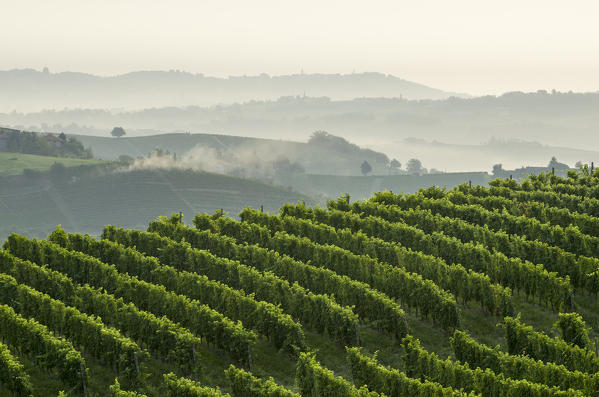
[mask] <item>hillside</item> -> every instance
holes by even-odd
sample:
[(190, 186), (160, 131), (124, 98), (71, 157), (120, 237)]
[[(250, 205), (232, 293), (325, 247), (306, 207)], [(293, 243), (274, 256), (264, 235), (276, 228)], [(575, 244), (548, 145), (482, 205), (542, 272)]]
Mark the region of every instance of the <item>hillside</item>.
[[(489, 179), (487, 172), (449, 173), (425, 175), (389, 175), (388, 163), (390, 159), (381, 152), (360, 148), (347, 142), (339, 144), (315, 141), (299, 142), (210, 134), (160, 134), (141, 137), (112, 138), (92, 136), (76, 135), (77, 139), (93, 150), (100, 158), (115, 159), (123, 153), (132, 157), (145, 156), (157, 147), (175, 154), (180, 158), (198, 149), (197, 157), (212, 158), (211, 153), (203, 149), (212, 149), (221, 153), (230, 153), (236, 157), (240, 163), (253, 164), (247, 161), (252, 156), (262, 161), (273, 161), (279, 156), (288, 157), (292, 162), (296, 161), (304, 168), (305, 172), (276, 174), (269, 174), (265, 172), (264, 176), (271, 178), (279, 185), (287, 186), (312, 197), (336, 198), (340, 192), (349, 193), (354, 199), (364, 199), (381, 190), (391, 190), (397, 192), (412, 193), (426, 187), (435, 186), (451, 188), (459, 184), (469, 182), (476, 185), (486, 185)], [(373, 166), (373, 175), (364, 176), (360, 174), (359, 164), (365, 160)], [(205, 168), (216, 170), (222, 165), (221, 161), (214, 159), (212, 166), (209, 161), (202, 163)], [(190, 158), (185, 164), (195, 165), (194, 159)]]
[[(71, 396), (81, 395), (84, 383), (91, 395), (103, 395), (118, 375), (118, 388), (140, 392), (121, 396), (264, 396), (394, 396), (593, 396), (599, 394), (599, 360), (594, 342), (599, 334), (598, 282), (599, 258), (599, 173), (573, 172), (566, 178), (544, 174), (522, 182), (496, 179), (490, 187), (461, 185), (449, 191), (431, 187), (414, 194), (379, 193), (365, 201), (331, 200), (325, 209), (301, 204), (285, 204), (277, 215), (246, 207), (237, 220), (217, 214), (197, 213), (191, 225), (180, 224), (178, 217), (161, 217), (136, 230), (106, 225), (99, 240), (58, 228), (47, 240), (38, 241), (13, 234), (0, 251), (0, 319), (13, 330), (22, 329), (23, 334), (0, 329), (5, 346), (0, 365), (10, 362), (15, 382), (3, 384), (26, 395), (53, 396), (65, 388)], [(69, 366), (47, 358), (36, 361), (25, 331), (45, 335), (49, 352), (62, 343), (70, 353)], [(21, 318), (32, 317), (46, 326), (28, 326)], [(59, 333), (72, 344), (56, 338)]]
[(303, 199), (310, 201), (306, 196), (258, 181), (231, 177), (212, 173), (170, 170), (140, 170), (128, 172), (107, 173), (102, 175), (63, 180), (50, 177), (32, 178), (23, 177), (7, 179), (2, 182), (5, 188), (0, 191), (0, 236), (3, 240), (12, 231), (34, 237), (44, 237), (59, 224), (77, 232), (97, 234), (104, 224), (112, 223), (130, 227), (142, 227), (158, 214), (168, 214), (181, 211), (188, 215), (201, 211), (214, 211), (222, 209), (226, 212), (236, 214), (247, 206), (264, 206), (265, 210), (273, 211), (286, 202), (296, 202)]
[(489, 180), (489, 175), (485, 172), (464, 172), (462, 173), (446, 173), (419, 175), (387, 175), (365, 176), (324, 175), (304, 174), (287, 176), (276, 181), (280, 185), (293, 187), (293, 189), (314, 197), (323, 197), (327, 199), (334, 199), (338, 197), (340, 192), (347, 194), (354, 200), (362, 200), (368, 198), (378, 191), (388, 190), (398, 193), (414, 193), (421, 189), (435, 186), (445, 188), (452, 188), (463, 183), (486, 186)]
[(18, 153), (0, 152), (0, 177), (15, 175), (21, 175), (25, 169), (41, 172), (49, 171), (53, 164), (60, 163), (66, 167), (70, 167), (94, 165), (107, 164), (107, 161), (59, 157), (42, 156)]
[(296, 151), (305, 145), (304, 143), (247, 137), (217, 134), (203, 134), (171, 133), (134, 137), (128, 137), (116, 138), (99, 136), (73, 135), (86, 146), (91, 147), (96, 157), (109, 160), (117, 160), (119, 155), (127, 155), (135, 158), (139, 156), (146, 156), (156, 148), (160, 148), (181, 155), (198, 145), (205, 147), (223, 150), (234, 149), (242, 147), (265, 147), (269, 150), (280, 152)]
[(116, 160), (121, 155), (127, 155), (131, 157), (147, 156), (157, 148), (174, 154), (188, 166), (205, 170), (222, 173), (238, 168), (263, 168), (261, 176), (271, 178), (273, 171), (273, 163), (281, 158), (286, 158), (301, 165), (305, 172), (319, 174), (360, 175), (360, 163), (366, 160), (370, 163), (375, 174), (387, 172), (388, 157), (383, 153), (358, 147), (344, 139), (324, 133), (324, 139), (314, 140), (314, 134), (305, 142), (256, 138), (216, 134), (202, 134), (172, 133), (135, 137), (110, 138), (96, 136), (74, 135), (81, 142), (92, 149), (96, 157), (109, 160)]
[(236, 103), (254, 100), (268, 100), (286, 96), (306, 95), (313, 96), (329, 96), (336, 99), (351, 99), (359, 97), (401, 97), (413, 99), (435, 99), (446, 98), (454, 94), (389, 75), (378, 73), (344, 74), (304, 74), (273, 76), (263, 74), (256, 76), (231, 76), (227, 78), (219, 78), (177, 71), (141, 71), (115, 76), (98, 76), (76, 72), (44, 73), (29, 69), (0, 71), (0, 84), (3, 88), (3, 96), (0, 100), (0, 108), (21, 111), (35, 111), (41, 109), (79, 108), (130, 109), (194, 105), (209, 106), (226, 103)]
[(69, 109), (24, 113), (4, 111), (0, 115), (0, 123), (25, 129), (35, 125), (43, 131), (63, 131), (69, 134), (108, 136), (114, 126), (123, 126), (130, 136), (185, 131), (246, 136), (297, 141), (305, 141), (314, 130), (324, 130), (364, 147), (383, 152), (404, 163), (410, 158), (419, 158), (428, 166), (447, 171), (465, 171), (490, 170), (493, 164), (503, 162), (506, 169), (530, 165), (543, 165), (552, 155), (572, 165), (577, 161), (597, 161), (597, 151), (594, 146), (596, 132), (599, 128), (599, 120), (596, 116), (599, 103), (599, 93), (540, 92), (529, 93), (509, 93), (499, 96), (412, 101), (398, 98), (363, 98), (343, 101), (326, 98), (305, 97), (282, 98), (270, 101), (252, 101), (240, 104), (207, 107), (195, 106), (152, 108), (134, 111), (91, 109)]

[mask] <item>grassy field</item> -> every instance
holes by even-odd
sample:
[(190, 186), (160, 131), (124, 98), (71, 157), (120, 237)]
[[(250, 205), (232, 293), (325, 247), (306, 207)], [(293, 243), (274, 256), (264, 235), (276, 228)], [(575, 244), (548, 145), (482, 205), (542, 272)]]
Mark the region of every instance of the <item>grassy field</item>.
[(108, 163), (107, 161), (79, 159), (75, 158), (66, 158), (42, 156), (28, 154), (5, 152), (0, 152), (0, 176), (10, 176), (23, 174), (23, 169), (30, 169), (41, 172), (49, 170), (54, 163), (61, 163), (67, 167), (71, 167), (83, 165), (91, 165)]

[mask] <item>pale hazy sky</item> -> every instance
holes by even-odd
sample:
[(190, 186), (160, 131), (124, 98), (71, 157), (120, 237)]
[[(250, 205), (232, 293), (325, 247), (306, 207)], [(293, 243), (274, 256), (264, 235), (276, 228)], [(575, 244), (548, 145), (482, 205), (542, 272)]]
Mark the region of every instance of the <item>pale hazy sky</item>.
[(51, 72), (78, 71), (104, 75), (118, 74), (136, 70), (163, 70), (176, 69), (216, 76), (268, 73), (273, 74), (312, 73), (344, 73), (371, 71), (387, 73), (442, 89), (475, 94), (498, 93), (513, 90), (551, 89), (581, 91), (599, 91), (599, 1), (508, 0), (326, 1), (242, 0), (238, 1), (132, 0), (0, 0), (0, 70), (49, 67)]

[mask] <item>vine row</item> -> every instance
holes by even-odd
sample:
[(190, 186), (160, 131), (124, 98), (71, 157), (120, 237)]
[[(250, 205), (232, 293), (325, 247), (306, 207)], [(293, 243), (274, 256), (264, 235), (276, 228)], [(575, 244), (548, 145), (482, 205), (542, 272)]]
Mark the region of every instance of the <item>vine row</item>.
[(116, 297), (135, 304), (139, 309), (147, 311), (159, 316), (166, 316), (171, 320), (178, 323), (204, 338), (204, 340), (225, 351), (230, 352), (234, 359), (247, 364), (251, 347), (256, 341), (256, 334), (244, 328), (240, 323), (236, 323), (207, 306), (183, 296), (167, 291), (165, 287), (152, 284), (123, 273), (119, 273), (115, 267), (80, 253), (70, 251), (50, 242), (32, 240), (13, 234), (5, 241), (5, 246), (12, 254), (50, 268), (66, 275), (79, 284), (87, 284), (104, 289)]
[(468, 268), (485, 273), (493, 280), (516, 291), (523, 291), (527, 297), (536, 296), (540, 303), (550, 304), (554, 310), (558, 310), (561, 306), (570, 304), (572, 289), (568, 277), (562, 278), (553, 272), (549, 272), (540, 265), (535, 265), (527, 261), (523, 261), (517, 258), (509, 258), (498, 252), (491, 252), (482, 245), (473, 243), (463, 243), (457, 239), (438, 232), (428, 234), (417, 228), (401, 223), (392, 223), (379, 218), (370, 216), (365, 218), (349, 212), (349, 204), (343, 211), (336, 209), (324, 210), (317, 208), (312, 209), (308, 207), (285, 205), (284, 210), (286, 214), (302, 217), (310, 217), (315, 221), (327, 224), (336, 228), (348, 228), (353, 231), (362, 231), (368, 235), (381, 238), (387, 241), (394, 241), (427, 254), (438, 256), (450, 263), (459, 263)]
[(297, 283), (314, 292), (324, 294), (333, 294), (337, 302), (349, 306), (353, 306), (360, 319), (372, 322), (376, 327), (393, 335), (400, 340), (408, 333), (408, 329), (405, 314), (398, 304), (381, 292), (372, 289), (367, 284), (353, 280), (346, 276), (340, 275), (330, 270), (307, 264), (272, 250), (255, 245), (237, 244), (233, 238), (215, 233), (209, 230), (199, 230), (188, 227), (179, 223), (163, 219), (150, 222), (148, 230), (178, 241), (184, 240), (190, 243), (192, 247), (208, 250), (222, 257), (227, 257), (246, 263), (251, 263), (253, 267), (263, 271), (269, 270), (292, 283)]
[(201, 226), (201, 222), (208, 221), (213, 223), (212, 227), (227, 235), (232, 235), (235, 228), (240, 241), (245, 241), (249, 243), (261, 243), (266, 247), (288, 255), (302, 261), (309, 261), (313, 264), (329, 268), (337, 273), (368, 284), (391, 297), (398, 299), (403, 305), (417, 309), (421, 316), (431, 318), (444, 329), (457, 328), (459, 324), (459, 316), (455, 299), (451, 294), (443, 290), (431, 281), (423, 279), (420, 275), (409, 272), (402, 268), (397, 268), (385, 263), (381, 263), (365, 255), (356, 255), (337, 246), (317, 244), (305, 238), (301, 238), (277, 231), (272, 237), (267, 237), (270, 233), (264, 228), (257, 225), (236, 221), (230, 218), (220, 217), (213, 219), (206, 215), (197, 214), (194, 220), (196, 224)]
[(292, 285), (269, 272), (262, 273), (254, 268), (244, 265), (237, 261), (218, 257), (205, 250), (201, 251), (192, 247), (186, 242), (176, 242), (157, 233), (118, 228), (109, 230), (105, 234), (110, 240), (136, 249), (147, 255), (156, 257), (161, 263), (172, 266), (181, 271), (187, 271), (202, 274), (213, 280), (221, 281), (236, 289), (240, 289), (254, 294), (256, 298), (277, 305), (304, 324), (311, 326), (320, 333), (326, 333), (335, 339), (345, 344), (356, 344), (358, 318), (350, 308), (341, 306), (328, 296), (313, 294), (297, 284)]
[(492, 348), (477, 342), (466, 333), (457, 329), (452, 337), (451, 342), (456, 359), (462, 362), (467, 363), (473, 367), (488, 368), (496, 373), (500, 373), (507, 377), (515, 379), (526, 379), (532, 382), (545, 384), (549, 386), (556, 386), (563, 390), (572, 389), (580, 390), (586, 395), (597, 395), (599, 391), (599, 374), (585, 374), (579, 371), (570, 371), (566, 367), (550, 362), (545, 362), (521, 355), (511, 355), (496, 348)]
[(396, 266), (404, 268), (408, 271), (419, 274), (424, 278), (432, 281), (440, 287), (449, 291), (465, 303), (471, 300), (479, 301), (482, 307), (491, 313), (503, 316), (513, 314), (512, 294), (510, 289), (491, 282), (487, 275), (469, 270), (458, 264), (448, 265), (443, 259), (406, 248), (397, 243), (385, 241), (379, 238), (367, 236), (360, 231), (353, 232), (348, 229), (336, 229), (328, 225), (316, 223), (306, 219), (297, 218), (290, 216), (274, 216), (265, 214), (252, 209), (245, 209), (242, 214), (245, 221), (266, 226), (271, 230), (280, 231), (307, 238), (321, 244), (331, 244), (348, 250), (354, 253), (364, 253), (374, 259)]

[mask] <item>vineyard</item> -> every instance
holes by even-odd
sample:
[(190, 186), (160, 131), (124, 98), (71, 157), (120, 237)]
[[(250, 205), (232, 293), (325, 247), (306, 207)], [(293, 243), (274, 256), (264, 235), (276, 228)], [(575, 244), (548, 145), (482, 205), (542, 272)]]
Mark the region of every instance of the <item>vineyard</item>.
[(59, 226), (43, 241), (12, 233), (0, 249), (0, 396), (152, 396), (183, 397), (210, 396), (408, 396), (435, 397), (458, 396), (599, 396), (599, 174), (584, 169), (564, 177), (544, 173), (521, 181), (496, 179), (488, 187), (461, 185), (449, 190), (434, 187), (411, 194), (380, 192), (365, 201), (353, 201), (345, 195), (321, 208), (298, 203), (284, 205), (276, 215), (247, 207), (235, 219), (220, 211), (213, 214), (199, 213), (191, 218), (158, 216), (143, 231), (108, 225), (96, 233), (101, 238), (71, 233)]

